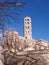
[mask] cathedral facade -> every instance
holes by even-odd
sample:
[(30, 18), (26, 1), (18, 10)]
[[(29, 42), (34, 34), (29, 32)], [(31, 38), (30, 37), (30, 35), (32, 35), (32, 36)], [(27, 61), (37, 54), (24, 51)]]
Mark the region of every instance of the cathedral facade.
[(41, 40), (36, 40), (32, 38), (32, 31), (31, 18), (28, 16), (27, 15), (24, 19), (24, 33), (23, 37), (21, 36), (19, 36), (18, 32), (17, 32), (13, 30), (9, 30), (6, 35), (5, 42), (5, 49), (9, 49), (13, 51), (13, 52), (16, 51), (26, 51), (35, 50), (44, 49), (48, 49), (49, 47), (48, 42), (45, 40), (39, 39)]

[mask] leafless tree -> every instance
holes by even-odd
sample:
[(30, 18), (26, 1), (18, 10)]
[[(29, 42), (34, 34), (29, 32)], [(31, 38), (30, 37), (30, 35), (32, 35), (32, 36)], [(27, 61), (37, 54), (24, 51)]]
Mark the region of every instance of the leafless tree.
[[(23, 2), (16, 0), (12, 1), (8, 0), (2, 0), (4, 1), (0, 1), (0, 33), (2, 33), (3, 40), (2, 38), (3, 44), (5, 40), (4, 39), (5, 35), (4, 35), (6, 28), (6, 24), (8, 24), (12, 23), (11, 20), (12, 18), (15, 22), (17, 20), (16, 16), (17, 18), (20, 12), (21, 12), (21, 8), (24, 6), (24, 2)], [(10, 42), (9, 44), (7, 39), (5, 43), (7, 44), (6, 46), (6, 48), (8, 44), (8, 49), (10, 49), (12, 45), (12, 40), (13, 36), (10, 40)], [(11, 19), (10, 20), (10, 18), (11, 18)], [(4, 55), (4, 54), (3, 53), (3, 55)]]
[[(0, 0), (0, 31), (2, 31), (2, 34), (4, 38), (4, 33), (6, 25), (6, 22), (8, 24), (12, 23), (11, 20), (12, 18), (15, 22), (16, 21), (18, 16), (21, 11), (21, 9), (24, 5), (24, 2), (19, 1), (21, 2), (18, 1), (20, 0), (9, 1), (11, 0), (5, 0), (1, 2)], [(10, 20), (10, 18), (11, 18), (11, 19)]]

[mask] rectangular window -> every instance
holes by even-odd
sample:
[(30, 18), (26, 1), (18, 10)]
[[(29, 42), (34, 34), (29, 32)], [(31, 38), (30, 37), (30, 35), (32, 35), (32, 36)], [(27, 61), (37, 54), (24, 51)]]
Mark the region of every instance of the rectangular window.
[(29, 25), (28, 28), (29, 30)]
[(26, 20), (29, 21), (29, 19)]
[(29, 22), (26, 23), (29, 24)]
[(28, 32), (29, 34), (29, 31)]

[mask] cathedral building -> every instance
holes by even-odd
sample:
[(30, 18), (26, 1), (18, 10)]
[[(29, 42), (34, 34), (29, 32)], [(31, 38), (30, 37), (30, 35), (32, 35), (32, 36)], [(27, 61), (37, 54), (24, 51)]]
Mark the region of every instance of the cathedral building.
[(6, 35), (5, 42), (5, 49), (9, 49), (13, 51), (13, 52), (16, 51), (26, 51), (35, 50), (44, 49), (48, 49), (49, 47), (48, 42), (44, 40), (40, 39), (42, 40), (34, 40), (32, 37), (32, 31), (31, 18), (28, 16), (27, 15), (24, 19), (24, 33), (23, 37), (21, 36), (19, 36), (18, 32), (17, 32), (13, 30), (9, 30)]

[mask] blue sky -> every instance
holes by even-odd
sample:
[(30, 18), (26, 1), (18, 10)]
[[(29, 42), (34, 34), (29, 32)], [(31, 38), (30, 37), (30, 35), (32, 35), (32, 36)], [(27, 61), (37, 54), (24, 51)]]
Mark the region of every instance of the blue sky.
[[(19, 16), (19, 20), (16, 20), (16, 23), (13, 22), (12, 25), (9, 25), (9, 29), (13, 29), (17, 31), (19, 34), (19, 35), (23, 36), (23, 23), (24, 21), (23, 20), (25, 16), (30, 16), (32, 20), (32, 38), (35, 39), (44, 39), (49, 41), (49, 0), (25, 0), (27, 1), (27, 5), (26, 5), (22, 8), (22, 12), (20, 12)], [(12, 19), (9, 20), (14, 21)], [(24, 0), (22, 0), (22, 1), (23, 1)]]
[(25, 16), (30, 16), (32, 20), (32, 37), (35, 39), (44, 39), (49, 41), (49, 0), (28, 0), (28, 2), (26, 6), (22, 9), (24, 11), (21, 13), (20, 14), (19, 18), (20, 16), (19, 20), (18, 20), (13, 28), (14, 29), (19, 32), (20, 33), (18, 34), (23, 36), (23, 23), (24, 21), (23, 20)]

